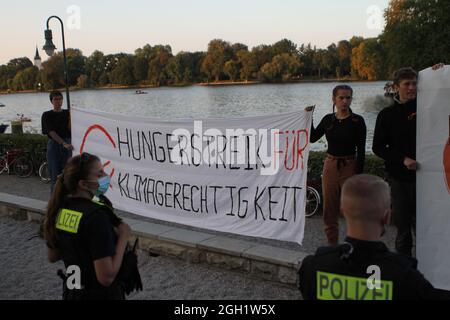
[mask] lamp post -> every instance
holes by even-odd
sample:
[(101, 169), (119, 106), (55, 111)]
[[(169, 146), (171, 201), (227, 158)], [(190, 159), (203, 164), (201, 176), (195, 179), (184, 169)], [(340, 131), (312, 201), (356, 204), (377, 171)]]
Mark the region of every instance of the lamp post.
[(52, 18), (56, 18), (61, 23), (62, 37), (63, 52), (64, 66), (65, 83), (66, 91), (66, 95), (67, 107), (69, 111), (70, 109), (69, 84), (68, 70), (67, 63), (65, 43), (64, 28), (62, 20), (57, 16), (52, 16), (47, 19), (46, 25), (47, 29), (45, 31), (45, 43), (43, 49), (49, 57), (54, 54), (56, 48), (52, 41), (53, 37), (52, 36), (52, 31), (49, 27), (49, 22)]

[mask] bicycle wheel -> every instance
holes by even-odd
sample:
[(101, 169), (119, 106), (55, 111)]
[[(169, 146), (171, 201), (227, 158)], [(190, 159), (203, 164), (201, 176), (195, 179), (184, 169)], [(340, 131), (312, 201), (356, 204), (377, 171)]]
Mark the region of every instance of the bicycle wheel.
[(48, 168), (47, 162), (43, 162), (40, 167), (39, 170), (39, 176), (42, 182), (47, 183), (49, 183), (51, 179), (50, 178), (50, 174)]
[(305, 216), (309, 218), (310, 217), (314, 216), (319, 210), (320, 204), (320, 195), (316, 189), (312, 187), (308, 186), (307, 188), (306, 197), (306, 201)]
[(26, 178), (32, 175), (33, 171), (33, 165), (31, 161), (28, 157), (23, 156), (16, 159), (15, 163), (14, 161), (13, 171), (17, 176), (22, 178)]
[(0, 156), (0, 174), (1, 174), (5, 172), (7, 173), (8, 172), (8, 168), (6, 160), (6, 157), (2, 156), (1, 158)]

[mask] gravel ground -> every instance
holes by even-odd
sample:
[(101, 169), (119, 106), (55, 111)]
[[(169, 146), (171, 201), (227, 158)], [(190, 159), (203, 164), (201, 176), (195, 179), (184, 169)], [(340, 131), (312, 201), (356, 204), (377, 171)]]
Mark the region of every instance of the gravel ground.
[[(299, 291), (294, 288), (271, 282), (252, 279), (241, 274), (218, 269), (205, 265), (191, 264), (178, 260), (165, 257), (152, 257), (141, 251), (139, 257), (140, 270), (143, 281), (144, 291), (131, 295), (128, 299), (150, 299), (154, 300), (163, 299), (171, 300), (184, 299), (190, 300), (203, 299), (234, 299), (238, 300), (251, 299), (287, 299), (292, 300), (301, 298)], [(11, 218), (0, 218), (0, 273), (2, 277), (0, 284), (0, 300), (7, 299), (61, 299), (61, 282), (55, 272), (64, 265), (60, 262), (51, 265), (46, 259), (46, 248), (43, 241), (38, 238), (29, 239), (38, 232), (38, 224), (15, 220)]]
[[(275, 299), (300, 299), (302, 295), (294, 288), (271, 282), (253, 279), (246, 275), (219, 269), (206, 265), (192, 264), (182, 261), (165, 257), (151, 257), (141, 251), (139, 256), (141, 273), (144, 284), (144, 291), (129, 297), (133, 299)], [(0, 273), (2, 277), (0, 284), (0, 299), (60, 299), (61, 283), (56, 274), (57, 269), (62, 267), (62, 263), (52, 264), (48, 263), (46, 259), (46, 249), (41, 239), (36, 238), (28, 240), (39, 231), (37, 224), (20, 221), (9, 218), (0, 218)], [(325, 244), (321, 217), (317, 216), (306, 221), (304, 246), (291, 243), (229, 235), (231, 237), (289, 249), (299, 250), (309, 253), (314, 252), (317, 247)], [(14, 176), (1, 175), (0, 180), (0, 192), (13, 194), (46, 201), (49, 196), (49, 186), (42, 183), (36, 178), (21, 179)], [(383, 239), (392, 250), (395, 228), (389, 228)], [(340, 226), (341, 238), (345, 233), (344, 224), (342, 220)], [(118, 212), (123, 216), (137, 217), (128, 213)], [(148, 221), (155, 221), (150, 219), (138, 217)]]

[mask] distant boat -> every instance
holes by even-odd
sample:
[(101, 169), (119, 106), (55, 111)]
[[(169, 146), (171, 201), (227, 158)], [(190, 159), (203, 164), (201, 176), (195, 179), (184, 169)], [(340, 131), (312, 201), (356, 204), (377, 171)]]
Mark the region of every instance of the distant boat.
[(137, 90), (136, 89), (135, 94), (146, 94), (148, 93), (141, 90)]
[(4, 107), (6, 106), (2, 103), (0, 103), (0, 107)]
[(5, 133), (5, 132), (9, 125), (5, 124), (0, 124), (0, 134)]

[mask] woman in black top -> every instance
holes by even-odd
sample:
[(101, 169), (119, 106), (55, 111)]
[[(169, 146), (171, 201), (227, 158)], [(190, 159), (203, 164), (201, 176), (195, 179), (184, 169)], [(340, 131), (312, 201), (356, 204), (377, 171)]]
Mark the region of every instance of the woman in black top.
[(323, 209), (325, 231), (329, 245), (334, 245), (338, 244), (339, 228), (338, 224), (340, 212), (340, 193), (345, 180), (354, 175), (363, 173), (365, 157), (366, 133), (366, 127), (364, 119), (359, 115), (353, 113), (350, 107), (353, 97), (353, 90), (350, 86), (344, 85), (339, 85), (333, 91), (333, 113), (325, 116), (316, 129), (312, 124), (310, 143), (315, 143), (325, 135), (328, 143), (327, 155), (324, 164), (322, 182), (322, 186), (324, 202)]
[(54, 91), (50, 93), (50, 100), (54, 109), (43, 113), (41, 120), (43, 134), (48, 136), (49, 140), (47, 146), (47, 162), (51, 179), (51, 191), (52, 193), (58, 175), (61, 173), (67, 161), (72, 155), (73, 146), (71, 144), (70, 112), (62, 109), (63, 97), (59, 91)]
[(109, 187), (110, 183), (109, 176), (103, 171), (103, 167), (98, 157), (84, 153), (70, 159), (64, 169), (63, 174), (58, 177), (54, 192), (48, 206), (46, 217), (44, 223), (44, 231), (48, 249), (48, 257), (50, 262), (55, 262), (62, 259), (70, 276), (70, 271), (75, 267), (79, 268), (81, 277), (79, 287), (69, 288), (67, 281), (64, 281), (63, 299), (67, 300), (114, 299), (124, 299), (126, 287), (121, 279), (121, 269), (127, 246), (127, 241), (130, 234), (130, 227), (114, 214), (111, 204), (103, 195)]

